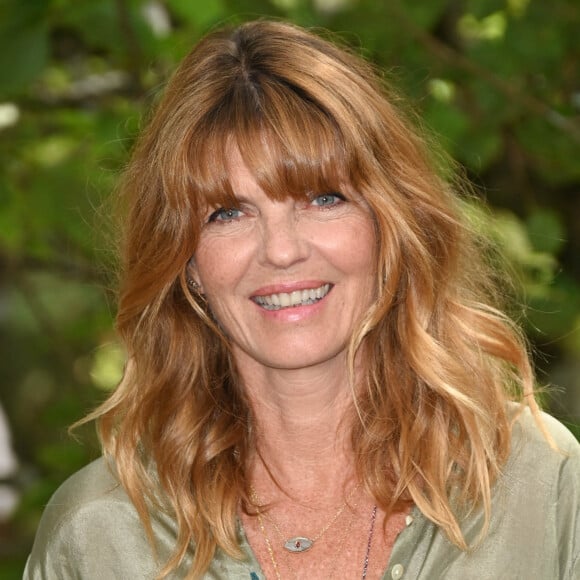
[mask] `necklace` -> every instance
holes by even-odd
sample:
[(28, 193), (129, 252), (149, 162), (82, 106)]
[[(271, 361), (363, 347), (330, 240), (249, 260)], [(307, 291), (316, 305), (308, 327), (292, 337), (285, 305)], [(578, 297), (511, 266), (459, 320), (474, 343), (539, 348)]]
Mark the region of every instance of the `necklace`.
[[(257, 505), (256, 507), (258, 520), (260, 529), (265, 541), (270, 558), (277, 580), (282, 580), (279, 567), (275, 557), (273, 547), (265, 529), (262, 514)], [(371, 514), (371, 520), (362, 572), (362, 580), (366, 579), (368, 570), (369, 560), (373, 537), (377, 513), (377, 505), (374, 504)], [(355, 512), (353, 511), (348, 524), (343, 535), (337, 545), (337, 553), (340, 553), (349, 534), (355, 519)], [(297, 578), (296, 572), (290, 564), (287, 565), (295, 579)], [(328, 577), (333, 577), (336, 566), (336, 562), (332, 568), (332, 572)]]
[[(276, 576), (277, 580), (281, 580), (280, 574), (271, 543), (264, 526), (262, 515), (258, 508), (256, 506), (257, 512), (257, 516), (259, 524), (260, 529), (264, 537), (267, 548)], [(295, 572), (293, 576), (296, 576)]]
[[(355, 515), (354, 508), (348, 524), (345, 528), (343, 535), (337, 544), (336, 554), (340, 554), (343, 550), (343, 548), (349, 535), (355, 520)], [(335, 571), (337, 566), (337, 562), (335, 557), (335, 561), (330, 572), (328, 574), (328, 578), (335, 578)]]
[[(293, 553), (300, 553), (309, 550), (328, 530), (338, 519), (347, 507), (349, 501), (361, 485), (355, 486), (329, 522), (322, 528), (318, 534), (311, 538), (301, 535), (288, 538), (283, 534), (275, 520), (271, 516), (264, 514), (267, 519), (271, 522), (278, 535), (283, 542), (284, 549)], [(261, 516), (259, 508), (264, 504), (259, 498), (254, 487), (250, 485), (250, 499), (258, 511), (259, 518)]]
[(372, 511), (371, 518), (371, 523), (367, 543), (362, 575), (362, 580), (365, 580), (367, 575), (370, 553), (374, 531), (375, 524), (377, 512), (377, 505), (375, 504)]

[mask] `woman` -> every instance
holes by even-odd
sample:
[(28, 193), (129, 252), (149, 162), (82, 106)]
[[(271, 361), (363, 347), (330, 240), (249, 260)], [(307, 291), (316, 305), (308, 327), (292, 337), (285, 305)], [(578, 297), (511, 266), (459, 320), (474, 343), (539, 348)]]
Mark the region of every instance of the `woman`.
[(520, 333), (489, 301), (494, 292), (447, 184), (439, 177), (426, 145), (412, 130), (368, 64), (323, 39), (288, 24), (258, 21), (208, 35), (183, 61), (136, 148), (122, 185), (128, 208), (118, 328), (130, 356), (118, 390), (90, 417), (98, 419), (105, 456), (71, 478), (55, 495), (45, 513), (25, 574), (26, 578), (462, 578), (572, 578), (579, 573), (579, 520), (580, 452), (574, 438), (552, 418), (541, 416), (534, 398), (530, 365)]

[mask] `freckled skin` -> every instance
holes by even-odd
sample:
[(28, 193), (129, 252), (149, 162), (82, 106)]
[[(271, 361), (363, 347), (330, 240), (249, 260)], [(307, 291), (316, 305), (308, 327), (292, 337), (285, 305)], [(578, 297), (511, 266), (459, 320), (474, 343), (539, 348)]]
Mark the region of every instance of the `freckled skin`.
[[(200, 285), (216, 318), (232, 341), (238, 366), (248, 363), (276, 369), (297, 369), (319, 365), (336, 365), (336, 370), (344, 374), (344, 350), (358, 321), (372, 303), (374, 292), (375, 236), (370, 212), (360, 204), (333, 194), (313, 197), (312, 201), (296, 201), (290, 198), (280, 202), (270, 200), (260, 188), (236, 151), (231, 158), (231, 177), (240, 207), (215, 212), (202, 231), (199, 245), (194, 257), (192, 274)], [(314, 305), (268, 312), (251, 300), (251, 296), (294, 284), (316, 287), (330, 282), (332, 288), (328, 295)]]

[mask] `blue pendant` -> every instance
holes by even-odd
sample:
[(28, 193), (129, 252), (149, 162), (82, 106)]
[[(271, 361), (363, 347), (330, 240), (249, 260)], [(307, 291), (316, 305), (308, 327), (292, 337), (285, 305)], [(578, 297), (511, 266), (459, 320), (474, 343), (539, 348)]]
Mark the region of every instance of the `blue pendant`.
[(291, 552), (304, 552), (310, 549), (314, 542), (308, 538), (304, 537), (294, 537), (287, 540), (284, 544), (285, 549)]

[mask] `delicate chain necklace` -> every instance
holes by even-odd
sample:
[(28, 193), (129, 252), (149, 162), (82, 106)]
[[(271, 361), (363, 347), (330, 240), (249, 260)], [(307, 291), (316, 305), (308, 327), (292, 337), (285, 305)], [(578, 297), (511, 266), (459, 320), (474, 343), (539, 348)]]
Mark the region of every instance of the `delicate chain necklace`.
[(371, 523), (367, 543), (362, 575), (362, 580), (365, 580), (367, 575), (370, 554), (375, 525), (377, 512), (377, 505), (375, 504), (372, 511), (371, 518)]
[[(349, 535), (355, 520), (356, 513), (353, 511), (347, 526), (345, 528), (343, 535), (337, 544), (336, 552), (334, 553), (338, 554), (342, 553), (344, 546)], [(337, 565), (337, 560), (336, 557), (334, 563), (328, 574), (328, 578), (334, 578)], [(353, 509), (357, 506), (353, 506)]]
[[(277, 562), (275, 558), (273, 549), (269, 538), (267, 534), (264, 526), (263, 519), (261, 513), (256, 506), (257, 512), (257, 516), (259, 524), (260, 529), (264, 537), (267, 548), (277, 580), (281, 580), (281, 576), (278, 567)], [(293, 576), (296, 576), (295, 572)]]
[[(322, 528), (318, 534), (311, 538), (304, 536), (296, 536), (288, 538), (283, 534), (275, 520), (271, 516), (264, 514), (266, 518), (270, 521), (283, 543), (283, 547), (288, 551), (294, 553), (300, 553), (309, 550), (328, 530), (338, 519), (347, 507), (349, 501), (361, 485), (355, 486), (329, 522)], [(259, 509), (263, 504), (259, 498), (254, 487), (250, 485), (250, 499), (258, 511), (258, 514), (261, 516)]]
[[(264, 526), (262, 514), (257, 505), (256, 507), (259, 526), (265, 541), (270, 558), (277, 580), (282, 580), (279, 567), (275, 557), (273, 548)], [(367, 576), (370, 554), (374, 532), (378, 506), (374, 505), (371, 514), (371, 520), (362, 572), (362, 580), (365, 580)], [(341, 552), (347, 537), (348, 537), (355, 519), (355, 512), (353, 511), (348, 524), (345, 529), (344, 533), (337, 545), (337, 554)], [(328, 577), (333, 577), (337, 565), (336, 560)], [(296, 572), (290, 564), (287, 565), (295, 579), (297, 578)]]

